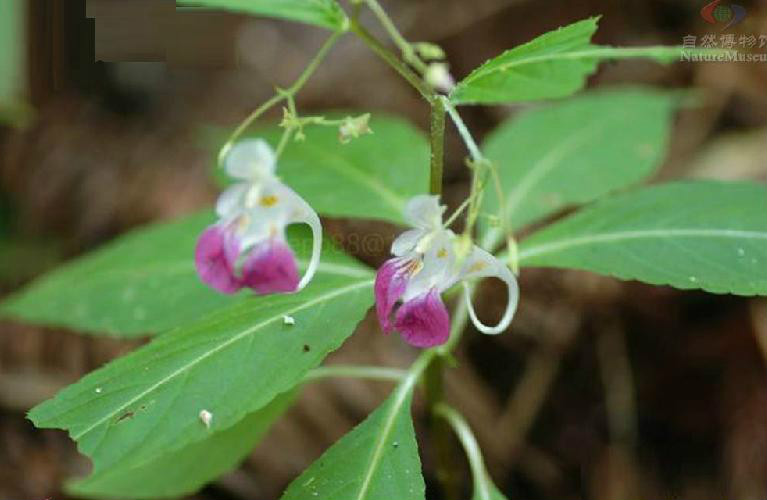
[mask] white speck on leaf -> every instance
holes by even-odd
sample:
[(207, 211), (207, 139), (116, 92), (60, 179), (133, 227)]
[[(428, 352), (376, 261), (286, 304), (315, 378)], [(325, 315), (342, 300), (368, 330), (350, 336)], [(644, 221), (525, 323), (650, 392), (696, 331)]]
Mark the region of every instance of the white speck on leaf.
[(97, 387), (96, 389), (95, 387), (95, 391), (98, 395), (99, 394), (102, 392), (102, 388), (101, 387)]
[(199, 414), (199, 418), (201, 421), (205, 426), (205, 427), (209, 429), (211, 425), (213, 417), (213, 414), (209, 411), (205, 409), (202, 409)]
[(295, 320), (292, 316), (286, 315), (284, 316), (283, 317), (283, 323), (286, 325), (295, 325)]
[(738, 248), (737, 251), (738, 255), (742, 257), (743, 256), (745, 255), (745, 250), (742, 248)]
[(690, 276), (689, 279), (690, 282), (694, 282), (693, 283), (698, 281), (696, 277), (694, 276)]

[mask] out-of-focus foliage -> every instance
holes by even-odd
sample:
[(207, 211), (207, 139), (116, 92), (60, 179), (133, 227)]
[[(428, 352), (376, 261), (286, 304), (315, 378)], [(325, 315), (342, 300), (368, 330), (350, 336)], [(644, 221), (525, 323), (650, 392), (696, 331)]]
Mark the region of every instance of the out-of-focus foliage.
[(520, 265), (583, 269), (626, 279), (634, 279), (657, 285), (669, 285), (684, 289), (702, 289), (710, 292), (767, 296), (767, 188), (755, 183), (732, 183), (708, 181), (695, 181), (659, 185), (606, 199), (536, 233), (522, 243), (520, 254)]
[[(380, 219), (399, 223), (403, 222), (402, 213), (406, 201), (413, 196), (427, 192), (428, 182), (429, 145), (422, 132), (404, 119), (376, 112), (370, 120), (371, 134), (366, 134), (340, 145), (338, 128), (325, 126), (306, 126), (303, 132), (305, 139), (288, 143), (279, 160), (277, 175), (300, 194), (319, 214), (342, 217)], [(283, 133), (283, 128), (273, 126), (255, 130), (247, 136), (264, 138), (276, 148)], [(205, 142), (215, 149), (221, 145), (228, 132), (209, 128), (205, 133)], [(330, 111), (325, 115), (329, 118), (339, 119), (346, 115)], [(215, 174), (219, 181), (226, 182), (219, 168)]]
[[(489, 136), (484, 146), (485, 153), (497, 169), (505, 199), (503, 205), (509, 229), (518, 229), (549, 215), (567, 206), (591, 201), (611, 191), (634, 183), (652, 174), (662, 162), (666, 152), (671, 116), (677, 99), (675, 95), (648, 89), (624, 89), (591, 93), (528, 112), (504, 123)], [(498, 214), (501, 206), (490, 179), (482, 208), (489, 214)], [(482, 241), (487, 248), (496, 246), (503, 238), (501, 227), (486, 228)]]

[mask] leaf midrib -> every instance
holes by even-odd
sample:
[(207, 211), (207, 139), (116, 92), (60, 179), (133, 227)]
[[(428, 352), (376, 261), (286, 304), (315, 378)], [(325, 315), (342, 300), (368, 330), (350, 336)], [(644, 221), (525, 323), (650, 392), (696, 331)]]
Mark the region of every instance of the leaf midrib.
[(372, 284), (374, 280), (367, 280), (328, 292), (291, 309), (281, 311), (274, 316), (240, 332), (217, 346), (185, 364), (140, 393), (110, 412), (90, 426), (79, 433), (71, 436), (73, 440), (78, 441), (84, 436), (123, 410), (195, 366), (214, 354), (237, 342), (276, 321), (282, 321), (283, 316), (290, 315), (304, 309), (352, 291)]
[[(651, 47), (631, 48), (598, 47), (593, 49), (556, 52), (540, 55), (523, 57), (497, 66), (489, 69), (474, 76), (469, 75), (465, 80), (460, 83), (455, 92), (460, 88), (472, 82), (477, 79), (486, 77), (495, 73), (500, 72), (507, 71), (516, 67), (536, 63), (562, 59), (563, 60), (590, 58), (604, 58), (619, 55), (622, 57), (641, 57), (645, 56), (656, 57), (660, 57), (667, 54), (660, 53), (668, 51), (669, 57), (676, 47), (655, 46)], [(652, 50), (659, 50), (658, 54), (648, 54)]]
[(362, 483), (360, 487), (356, 500), (364, 500), (369, 489), (374, 474), (381, 460), (386, 441), (391, 433), (399, 412), (421, 374), (421, 370), (411, 370), (406, 378), (397, 389), (396, 395), (384, 420), (384, 425), (379, 435)]
[(584, 246), (595, 243), (602, 243), (649, 238), (728, 238), (751, 239), (762, 239), (767, 240), (767, 232), (752, 231), (748, 230), (671, 228), (672, 229), (650, 229), (599, 233), (583, 236), (567, 238), (526, 248), (521, 248), (519, 255), (519, 261), (522, 265), (524, 260), (549, 253), (553, 253), (579, 246)]

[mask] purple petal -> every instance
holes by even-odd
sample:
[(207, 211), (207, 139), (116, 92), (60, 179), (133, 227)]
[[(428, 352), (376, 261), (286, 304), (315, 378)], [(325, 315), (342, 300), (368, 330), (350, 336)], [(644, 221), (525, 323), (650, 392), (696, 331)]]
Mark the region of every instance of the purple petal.
[(416, 347), (431, 347), (445, 343), (449, 337), (450, 321), (447, 310), (441, 299), (440, 295), (436, 288), (432, 288), (428, 293), (416, 297), (402, 305), (397, 311), (394, 326), (401, 334), (405, 341)]
[(223, 293), (236, 293), (243, 285), (234, 273), (235, 265), (239, 252), (239, 242), (237, 238), (219, 225), (214, 225), (207, 228), (202, 234), (198, 240), (195, 252), (195, 264), (200, 279), (209, 286)]
[(284, 293), (297, 291), (299, 281), (294, 254), (290, 248), (282, 241), (278, 239), (271, 239), (256, 246), (246, 261), (243, 267), (243, 281), (245, 285), (251, 288), (258, 294)]
[(386, 261), (378, 270), (376, 277), (374, 289), (376, 301), (376, 310), (378, 319), (381, 327), (384, 333), (390, 333), (393, 329), (390, 319), (390, 316), (396, 302), (404, 293), (406, 289), (408, 281), (408, 276), (404, 269), (403, 259), (394, 258)]

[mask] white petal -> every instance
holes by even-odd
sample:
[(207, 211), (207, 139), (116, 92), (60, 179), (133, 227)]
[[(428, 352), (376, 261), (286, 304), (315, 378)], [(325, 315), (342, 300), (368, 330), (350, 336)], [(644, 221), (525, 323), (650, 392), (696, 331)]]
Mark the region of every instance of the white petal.
[(238, 214), (242, 209), (244, 205), (244, 198), (250, 186), (246, 183), (238, 183), (229, 187), (223, 192), (219, 196), (216, 203), (216, 212), (220, 219), (228, 219)]
[(420, 229), (411, 229), (400, 234), (393, 242), (391, 248), (391, 253), (396, 256), (401, 256), (414, 250), (420, 239), (426, 234), (424, 230)]
[(311, 280), (316, 272), (320, 262), (321, 249), (322, 245), (322, 229), (320, 220), (317, 214), (307, 202), (291, 189), (283, 184), (279, 184), (279, 196), (284, 203), (284, 209), (287, 210), (286, 215), (285, 224), (296, 223), (304, 223), (310, 226), (313, 240), (312, 245), (312, 252), (310, 260), (306, 270), (297, 287), (297, 291), (303, 289)]
[(231, 149), (226, 156), (225, 163), (225, 171), (232, 177), (241, 179), (252, 180), (265, 178), (273, 175), (276, 167), (276, 157), (274, 152), (267, 142), (262, 139), (250, 139), (236, 143)]
[(441, 293), (454, 285), (458, 279), (458, 273), (455, 264), (455, 255), (454, 248), (455, 234), (448, 230), (440, 230), (428, 234), (422, 241), (427, 245), (422, 260), (423, 265), (410, 281), (403, 297), (405, 301), (427, 292), (435, 287)]
[[(486, 334), (498, 334), (507, 329), (516, 311), (519, 295), (519, 291), (516, 278), (504, 263), (489, 253), (475, 246), (464, 264), (460, 277), (464, 282), (465, 295), (471, 320), (479, 331)], [(478, 318), (472, 304), (468, 285), (465, 280), (484, 277), (495, 277), (507, 284), (508, 296), (506, 309), (499, 323), (492, 327), (483, 324)]]
[(406, 221), (411, 225), (417, 228), (430, 230), (434, 230), (438, 228), (442, 225), (442, 215), (446, 207), (439, 204), (439, 197), (435, 195), (417, 195), (409, 200), (405, 208), (404, 213)]

